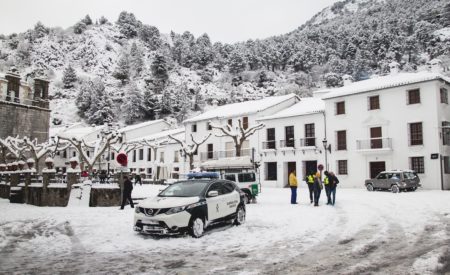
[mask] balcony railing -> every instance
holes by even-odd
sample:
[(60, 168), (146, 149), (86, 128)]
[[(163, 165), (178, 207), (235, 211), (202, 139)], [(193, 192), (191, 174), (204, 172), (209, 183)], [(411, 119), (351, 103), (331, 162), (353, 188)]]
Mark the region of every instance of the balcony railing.
[(276, 149), (276, 141), (274, 140), (270, 141), (266, 141), (262, 143), (263, 149)]
[(368, 150), (387, 149), (392, 149), (392, 139), (390, 138), (371, 138), (373, 139), (361, 140), (357, 140), (357, 150)]
[[(229, 150), (225, 151), (214, 151), (202, 152), (200, 153), (200, 157), (201, 161), (214, 160), (216, 160), (224, 158), (236, 157), (236, 151), (234, 150)], [(240, 156), (251, 156), (252, 152), (252, 149), (241, 149), (240, 154)]]
[(314, 137), (310, 137), (308, 138), (303, 138), (299, 140), (300, 142), (300, 147), (303, 147), (316, 146), (316, 138)]
[(280, 148), (295, 148), (295, 141), (294, 139), (291, 139), (287, 140), (280, 140)]

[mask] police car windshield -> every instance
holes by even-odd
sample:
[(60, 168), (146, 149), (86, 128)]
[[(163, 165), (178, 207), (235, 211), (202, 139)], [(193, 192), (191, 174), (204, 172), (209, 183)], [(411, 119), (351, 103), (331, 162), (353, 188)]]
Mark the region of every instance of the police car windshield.
[(186, 181), (180, 182), (173, 184), (161, 192), (158, 196), (161, 197), (193, 197), (200, 196), (202, 192), (206, 186), (209, 182), (210, 181), (202, 181), (193, 180), (189, 181)]

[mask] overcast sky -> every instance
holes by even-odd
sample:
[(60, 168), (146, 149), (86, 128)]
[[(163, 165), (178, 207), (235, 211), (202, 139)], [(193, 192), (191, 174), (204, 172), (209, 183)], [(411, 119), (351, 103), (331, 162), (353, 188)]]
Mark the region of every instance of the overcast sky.
[(38, 20), (50, 27), (60, 26), (66, 28), (73, 25), (88, 13), (94, 21), (103, 15), (111, 21), (116, 21), (120, 12), (124, 10), (134, 13), (138, 19), (145, 23), (158, 27), (162, 33), (168, 33), (172, 30), (178, 33), (188, 30), (197, 36), (206, 32), (213, 41), (231, 42), (242, 41), (252, 38), (263, 38), (274, 35), (282, 34), (293, 30), (301, 25), (322, 9), (332, 4), (335, 0), (0, 0), (0, 34), (7, 34), (18, 32), (22, 32), (32, 27)]

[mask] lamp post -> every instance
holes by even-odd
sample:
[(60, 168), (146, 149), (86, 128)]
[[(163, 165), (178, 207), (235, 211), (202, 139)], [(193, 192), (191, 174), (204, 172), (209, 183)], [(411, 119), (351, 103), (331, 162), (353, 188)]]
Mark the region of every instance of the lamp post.
[(326, 138), (324, 138), (323, 141), (322, 141), (325, 152), (325, 170), (329, 171), (327, 170), (329, 170), (328, 163), (327, 155), (329, 147), (328, 149), (328, 142)]

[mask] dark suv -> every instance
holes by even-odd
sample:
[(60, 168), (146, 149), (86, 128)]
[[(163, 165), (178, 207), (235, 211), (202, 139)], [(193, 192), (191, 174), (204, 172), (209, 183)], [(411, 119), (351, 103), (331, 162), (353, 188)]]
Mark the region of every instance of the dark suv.
[(365, 181), (365, 185), (368, 191), (381, 190), (391, 190), (394, 194), (404, 190), (409, 191), (415, 191), (420, 186), (420, 180), (418, 176), (414, 171), (408, 170), (394, 170), (390, 171), (385, 171), (380, 173), (373, 179), (369, 179)]

